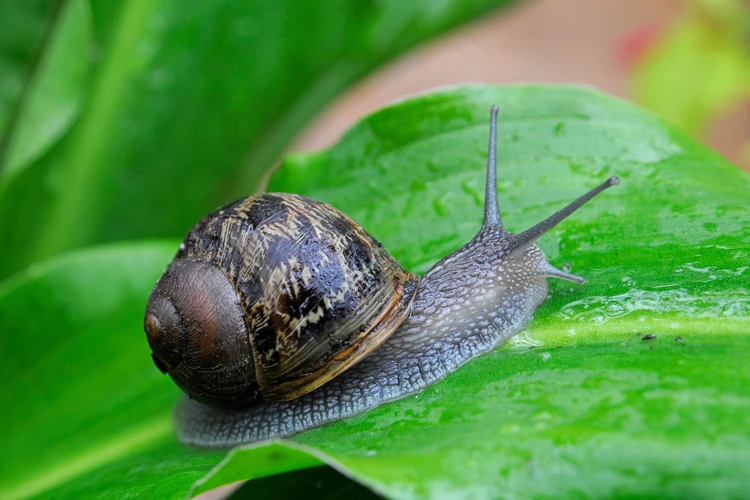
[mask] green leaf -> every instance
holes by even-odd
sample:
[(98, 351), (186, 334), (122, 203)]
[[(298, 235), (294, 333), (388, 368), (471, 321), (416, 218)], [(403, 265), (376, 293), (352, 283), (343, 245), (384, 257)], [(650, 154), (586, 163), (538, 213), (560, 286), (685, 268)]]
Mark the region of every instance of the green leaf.
[(32, 78), (41, 48), (47, 38), (49, 27), (57, 14), (59, 1), (51, 0), (29, 0), (21, 2), (13, 0), (0, 0), (0, 7), (0, 73), (3, 77), (0, 81), (0, 151), (7, 142), (8, 129), (19, 109), (24, 96), (24, 88)]
[(89, 79), (89, 57), (93, 36), (89, 6), (85, 0), (70, 0), (60, 10), (46, 40), (46, 50), (42, 52), (30, 82), (26, 85), (25, 92), (13, 129), (8, 131), (4, 151), (0, 151), (0, 157), (4, 156), (0, 173), (0, 191), (11, 183), (13, 177), (29, 166), (54, 144), (66, 132), (80, 111)]
[[(516, 497), (742, 497), (750, 485), (750, 364), (750, 293), (747, 282), (750, 241), (750, 178), (713, 152), (635, 106), (580, 87), (462, 87), (417, 97), (384, 109), (364, 119), (331, 150), (288, 158), (271, 181), (271, 189), (307, 194), (335, 204), (361, 222), (408, 268), (420, 271), (473, 236), (481, 223), (489, 105), (499, 104), (500, 201), (505, 223), (514, 231), (523, 230), (614, 172), (624, 180), (542, 239), (541, 244), (554, 265), (572, 261), (575, 272), (590, 279), (583, 287), (551, 281), (551, 297), (539, 308), (528, 329), (504, 347), (471, 362), (424, 392), (377, 408), (365, 414), (280, 441), (238, 448), (227, 454), (181, 447), (172, 438), (169, 413), (179, 391), (151, 365), (141, 323), (148, 292), (176, 247), (176, 243), (123, 245), (76, 253), (31, 269), (0, 287), (0, 323), (5, 331), (21, 333), (0, 337), (1, 398), (13, 402), (0, 417), (4, 445), (0, 449), (0, 497), (38, 493), (64, 498), (141, 495), (172, 498), (205, 491), (221, 484), (326, 464), (388, 498), (420, 498), (440, 495), (479, 498)], [(278, 478), (285, 486), (300, 476)]]
[[(385, 1), (367, 0), (335, 0), (323, 3), (300, 0), (225, 0), (202, 2), (136, 0), (129, 2), (93, 2), (66, 0), (54, 36), (61, 43), (50, 43), (41, 59), (40, 77), (27, 88), (28, 101), (16, 118), (15, 130), (1, 171), (15, 174), (0, 180), (0, 227), (4, 228), (4, 245), (0, 246), (0, 278), (60, 252), (94, 243), (142, 237), (180, 237), (198, 217), (226, 201), (228, 190), (234, 197), (251, 193), (284, 146), (325, 103), (370, 70), (416, 44), (512, 0)], [(97, 58), (93, 75), (84, 74), (91, 53)], [(55, 121), (76, 119), (69, 130)], [(0, 18), (0, 33), (5, 29), (6, 19)], [(84, 92), (80, 114), (78, 91)], [(87, 43), (92, 29), (95, 43)]]
[[(0, 287), (0, 321), (6, 334), (0, 337), (0, 379), (13, 382), (0, 386), (1, 401), (14, 402), (0, 413), (3, 445), (0, 449), (0, 498), (20, 498), (45, 492), (72, 498), (89, 497), (94, 490), (118, 497), (136, 493), (167, 497), (186, 493), (193, 482), (203, 479), (210, 487), (216, 480), (230, 482), (248, 477), (227, 466), (215, 474), (209, 474), (226, 453), (214, 451), (205, 452), (178, 445), (174, 439), (169, 410), (180, 391), (154, 367), (142, 333), (144, 300), (173, 255), (178, 242), (113, 246), (74, 253), (31, 268)], [(295, 450), (267, 445), (242, 462), (272, 467), (264, 474), (319, 464), (318, 460)], [(257, 466), (254, 477), (264, 475)]]

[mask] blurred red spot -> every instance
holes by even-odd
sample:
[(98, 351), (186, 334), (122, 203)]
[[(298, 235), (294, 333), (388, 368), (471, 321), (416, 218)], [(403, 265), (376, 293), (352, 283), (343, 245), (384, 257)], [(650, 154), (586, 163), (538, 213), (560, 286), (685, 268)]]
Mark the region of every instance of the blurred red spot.
[(617, 61), (625, 67), (629, 69), (637, 63), (646, 55), (663, 31), (664, 25), (664, 21), (656, 21), (640, 28), (624, 37), (616, 46), (616, 55)]

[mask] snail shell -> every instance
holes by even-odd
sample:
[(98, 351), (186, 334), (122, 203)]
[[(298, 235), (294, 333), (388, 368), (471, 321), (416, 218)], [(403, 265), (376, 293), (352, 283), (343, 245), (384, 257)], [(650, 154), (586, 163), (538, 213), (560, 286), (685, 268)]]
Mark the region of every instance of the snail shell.
[(153, 291), (147, 307), (145, 327), (155, 362), (192, 398), (219, 407), (242, 408), (260, 401), (289, 400), (315, 389), (362, 359), (383, 343), (408, 316), (420, 277), (404, 270), (371, 235), (346, 215), (326, 203), (293, 194), (264, 194), (245, 198), (224, 207), (207, 216), (190, 231), (176, 257)]

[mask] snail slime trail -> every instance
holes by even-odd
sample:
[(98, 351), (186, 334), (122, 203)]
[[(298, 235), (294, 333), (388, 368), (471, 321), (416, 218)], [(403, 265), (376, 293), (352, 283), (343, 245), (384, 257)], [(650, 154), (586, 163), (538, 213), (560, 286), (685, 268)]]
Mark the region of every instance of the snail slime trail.
[(155, 365), (170, 376), (186, 394), (175, 409), (178, 437), (183, 443), (211, 447), (225, 447), (292, 434), (356, 414), (419, 391), (441, 379), (471, 359), (496, 347), (519, 331), (548, 294), (547, 277), (583, 283), (584, 279), (552, 267), (535, 241), (599, 193), (620, 181), (614, 176), (532, 228), (515, 235), (504, 228), (497, 200), (496, 159), (497, 107), (492, 107), (483, 226), (473, 239), (435, 264), (422, 278), (405, 270), (363, 227), (330, 205), (299, 195), (270, 193), (252, 196), (233, 202), (208, 215), (190, 231), (171, 264), (157, 283), (148, 302), (144, 324)]

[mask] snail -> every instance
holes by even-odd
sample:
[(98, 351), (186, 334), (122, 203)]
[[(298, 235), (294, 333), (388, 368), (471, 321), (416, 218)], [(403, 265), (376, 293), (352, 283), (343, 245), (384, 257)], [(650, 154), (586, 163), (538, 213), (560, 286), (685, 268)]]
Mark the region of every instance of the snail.
[(548, 276), (584, 284), (584, 279), (551, 266), (535, 241), (599, 193), (620, 181), (615, 175), (542, 222), (517, 235), (504, 228), (498, 207), (496, 172), (497, 106), (492, 106), (483, 226), (472, 240), (439, 261), (421, 277), (405, 270), (366, 230), (334, 207), (300, 195), (271, 193), (250, 196), (224, 206), (201, 220), (188, 234), (171, 264), (156, 284), (148, 301), (144, 326), (155, 364), (187, 394), (175, 408), (178, 438), (186, 444), (222, 447), (289, 435), (356, 414), (419, 391), (441, 379), (471, 359), (496, 347), (519, 331), (548, 294)]

